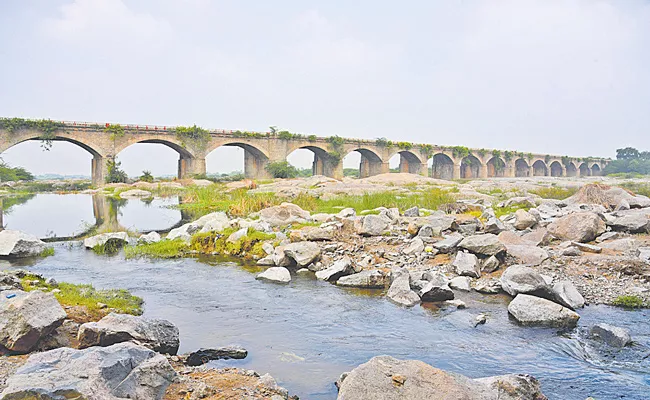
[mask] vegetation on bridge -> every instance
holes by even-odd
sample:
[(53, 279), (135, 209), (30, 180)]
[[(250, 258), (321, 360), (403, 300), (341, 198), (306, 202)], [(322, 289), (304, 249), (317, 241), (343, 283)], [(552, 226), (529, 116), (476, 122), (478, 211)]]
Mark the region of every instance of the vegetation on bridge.
[(175, 128), (175, 132), (178, 139), (185, 147), (190, 146), (194, 147), (198, 149), (204, 149), (207, 145), (210, 140), (210, 133), (205, 129), (194, 125), (190, 127), (180, 126)]
[(49, 150), (51, 148), (53, 139), (56, 137), (56, 132), (62, 128), (65, 125), (61, 122), (43, 119), (39, 120), (32, 120), (20, 118), (0, 118), (0, 129), (5, 129), (10, 135), (20, 130), (31, 129), (41, 132), (40, 140), (42, 141), (41, 145), (45, 150)]

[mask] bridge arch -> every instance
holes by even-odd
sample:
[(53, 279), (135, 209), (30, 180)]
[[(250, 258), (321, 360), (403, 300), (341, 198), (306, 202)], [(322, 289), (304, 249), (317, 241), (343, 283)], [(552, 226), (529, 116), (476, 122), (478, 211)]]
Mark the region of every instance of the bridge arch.
[(426, 160), (424, 160), (414, 152), (410, 150), (402, 150), (398, 149), (397, 151), (391, 153), (388, 158), (390, 161), (394, 156), (399, 155), (399, 172), (401, 173), (422, 174), (426, 174), (428, 168)]
[(602, 171), (600, 165), (596, 163), (594, 163), (591, 168), (591, 175), (594, 176), (598, 176), (602, 175)]
[(536, 159), (538, 160), (534, 161), (532, 165), (533, 169), (533, 176), (548, 176), (548, 168), (546, 162), (541, 159)]
[(522, 158), (520, 158), (515, 161), (515, 176), (518, 177), (529, 177), (531, 173), (531, 169), (527, 161)]
[(117, 139), (114, 148), (115, 158), (123, 151), (135, 144), (160, 144), (175, 150), (179, 155), (177, 170), (177, 176), (179, 179), (186, 178), (190, 178), (197, 175), (201, 175), (205, 174), (205, 159), (201, 157), (197, 158), (195, 154), (180, 140), (174, 135), (166, 135), (162, 136), (149, 134), (128, 134), (121, 140)]
[(475, 156), (470, 154), (465, 157), (461, 159), (460, 170), (460, 179), (472, 179), (479, 178), (482, 165), (481, 161)]
[(563, 169), (561, 163), (558, 161), (553, 161), (550, 166), (550, 175), (553, 177), (559, 177), (563, 176)]
[(488, 177), (504, 177), (505, 175), (506, 163), (498, 156), (493, 156), (487, 163), (487, 167)]
[(286, 151), (287, 157), (297, 150), (304, 149), (311, 151), (314, 157), (312, 164), (312, 175), (322, 175), (330, 177), (340, 178), (342, 174), (339, 171), (342, 164), (342, 156), (338, 158), (330, 154), (327, 149), (322, 147), (318, 143), (305, 145), (304, 144), (293, 146)]
[(589, 176), (591, 175), (591, 171), (589, 168), (588, 164), (585, 162), (583, 162), (579, 167), (580, 175), (583, 176)]
[(346, 153), (343, 159), (347, 158), (350, 154), (359, 153), (360, 157), (359, 168), (359, 178), (364, 178), (388, 172), (388, 164), (384, 165), (382, 158), (374, 151), (365, 147), (358, 147), (354, 148), (350, 148), (346, 149)]
[(441, 153), (436, 153), (432, 158), (431, 176), (436, 179), (453, 180), (454, 161), (447, 154)]
[(266, 168), (270, 160), (268, 153), (263, 149), (246, 141), (233, 139), (233, 140), (214, 142), (205, 150), (205, 159), (213, 152), (221, 148), (230, 147), (234, 147), (241, 148), (244, 153), (244, 158), (243, 162), (244, 166), (244, 177), (251, 179), (262, 179), (271, 177)]
[(574, 163), (572, 162), (570, 162), (566, 164), (566, 176), (569, 177), (574, 177), (578, 175), (578, 170)]

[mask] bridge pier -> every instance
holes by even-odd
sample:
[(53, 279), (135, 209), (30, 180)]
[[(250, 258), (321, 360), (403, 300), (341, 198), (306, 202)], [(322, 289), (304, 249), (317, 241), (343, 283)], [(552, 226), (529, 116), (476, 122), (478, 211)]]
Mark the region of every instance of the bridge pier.
[(453, 173), (452, 177), (454, 180), (459, 179), (461, 179), (461, 164), (460, 162), (456, 164), (454, 164), (453, 169)]
[(271, 174), (266, 170), (266, 166), (270, 163), (268, 159), (263, 159), (259, 157), (250, 151), (246, 148), (244, 148), (244, 174), (246, 178), (251, 179), (268, 179), (272, 178)]
[(481, 163), (479, 167), (479, 178), (486, 179), (488, 178), (488, 168), (487, 164), (483, 163)]
[(198, 158), (184, 157), (182, 155), (178, 162), (178, 179), (187, 179), (192, 178), (197, 175), (206, 175), (206, 163), (205, 158)]
[(359, 176), (360, 178), (364, 178), (377, 175), (383, 173), (383, 163), (380, 161), (374, 161), (366, 157), (362, 154), (360, 159)]
[(108, 173), (107, 161), (110, 159), (108, 157), (94, 156), (91, 162), (91, 174), (92, 184), (97, 187), (105, 184)]

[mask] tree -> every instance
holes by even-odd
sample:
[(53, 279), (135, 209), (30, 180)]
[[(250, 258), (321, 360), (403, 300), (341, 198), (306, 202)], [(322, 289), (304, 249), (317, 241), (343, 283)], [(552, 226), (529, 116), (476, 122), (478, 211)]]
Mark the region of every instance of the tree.
[(149, 170), (144, 170), (139, 178), (139, 180), (144, 182), (148, 182), (150, 183), (154, 181), (154, 178)]
[(106, 183), (125, 183), (128, 178), (126, 173), (120, 169), (121, 163), (115, 159), (107, 159), (107, 165), (108, 173), (106, 177)]
[(274, 178), (293, 178), (298, 177), (299, 171), (287, 161), (279, 161), (277, 162), (273, 162), (268, 164), (265, 168)]
[(635, 159), (639, 158), (639, 152), (637, 149), (630, 147), (625, 147), (627, 148), (617, 149), (616, 151), (617, 155), (617, 159), (622, 160), (626, 160)]

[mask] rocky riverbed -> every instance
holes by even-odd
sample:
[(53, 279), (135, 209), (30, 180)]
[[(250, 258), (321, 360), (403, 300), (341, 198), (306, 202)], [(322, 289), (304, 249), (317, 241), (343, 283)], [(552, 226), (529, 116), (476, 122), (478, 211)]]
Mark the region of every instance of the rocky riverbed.
[[(127, 246), (134, 250), (149, 249), (138, 254), (155, 257), (155, 246), (178, 242), (179, 256), (193, 257), (200, 253), (243, 256), (266, 269), (257, 278), (271, 284), (286, 284), (305, 274), (343, 288), (382, 289), (389, 300), (406, 308), (421, 304), (450, 309), (465, 309), (464, 293), (477, 293), (483, 296), (510, 296), (507, 312), (522, 326), (548, 326), (567, 331), (586, 328), (592, 338), (614, 348), (627, 347), (633, 340), (625, 329), (606, 324), (580, 326), (580, 311), (585, 305), (605, 303), (631, 307), (649, 306), (650, 293), (650, 199), (616, 187), (599, 184), (585, 186), (564, 200), (545, 199), (520, 187), (505, 195), (485, 192), (479, 185), (458, 190), (457, 201), (434, 210), (421, 207), (382, 207), (366, 210), (342, 207), (334, 213), (311, 213), (290, 202), (291, 198), (314, 188), (315, 177), (309, 185), (276, 183), (253, 190), (277, 190), (287, 196), (287, 202), (237, 219), (224, 212), (214, 212), (172, 230), (166, 235), (148, 234), (137, 239), (125, 233), (107, 233), (87, 238), (83, 246), (94, 250)], [(195, 365), (212, 359), (241, 358), (246, 350), (235, 348), (196, 349), (198, 354), (178, 355), (178, 329), (168, 321), (109, 313), (97, 321), (84, 320), (74, 309), (58, 309), (46, 291), (23, 292), (15, 285), (0, 293), (5, 306), (18, 302), (49, 316), (46, 321), (36, 321), (27, 329), (18, 329), (7, 322), (2, 329), (6, 334), (1, 344), (11, 353), (34, 354), (30, 357), (3, 356), (3, 372), (8, 378), (4, 395), (17, 399), (8, 393), (33, 393), (35, 385), (59, 388), (56, 384), (28, 371), (42, 371), (56, 382), (58, 377), (90, 370), (102, 376), (101, 367), (92, 363), (109, 357), (127, 360), (134, 368), (126, 373), (133, 382), (111, 393), (116, 397), (147, 398), (289, 398), (289, 394), (269, 376), (238, 368), (213, 368)], [(340, 399), (394, 398), (404, 391), (409, 399), (449, 395), (471, 398), (544, 398), (538, 382), (530, 376), (514, 375), (474, 380), (435, 369), (420, 362), (377, 357), (339, 378)], [(7, 257), (40, 256), (47, 247), (39, 239), (20, 232), (0, 232), (0, 246)], [(82, 381), (65, 381), (81, 394), (95, 393)], [(489, 314), (477, 314), (474, 325), (491, 324)], [(99, 386), (110, 392), (113, 383), (96, 378)], [(418, 188), (397, 186), (396, 190), (405, 196)], [(337, 196), (337, 188), (317, 194), (321, 196)], [(16, 332), (28, 332), (29, 341), (16, 336)], [(68, 365), (70, 359), (81, 359), (83, 364)], [(386, 184), (363, 182), (372, 193), (372, 185)], [(61, 370), (49, 370), (51, 364), (61, 365)], [(29, 366), (15, 372), (17, 366), (26, 362)], [(142, 385), (140, 378), (155, 384)], [(156, 353), (169, 355), (160, 359)]]

